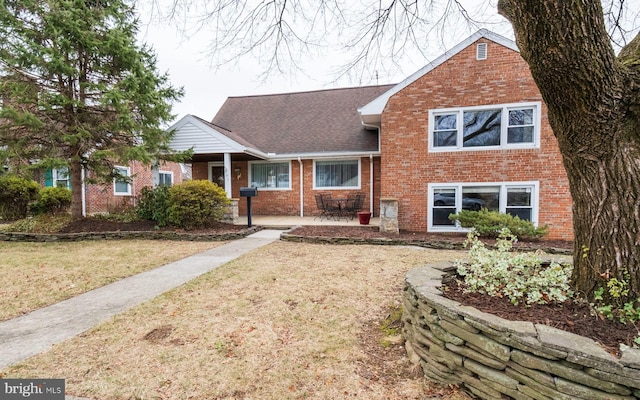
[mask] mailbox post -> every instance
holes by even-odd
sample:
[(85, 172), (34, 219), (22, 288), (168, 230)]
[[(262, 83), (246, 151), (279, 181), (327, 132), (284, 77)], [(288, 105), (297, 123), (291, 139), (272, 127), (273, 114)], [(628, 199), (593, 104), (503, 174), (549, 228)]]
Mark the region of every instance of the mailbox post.
[(252, 220), (251, 201), (252, 197), (258, 196), (257, 195), (257, 188), (253, 187), (241, 187), (240, 190), (240, 196), (242, 197), (246, 197), (247, 199), (247, 223), (248, 227), (252, 227)]

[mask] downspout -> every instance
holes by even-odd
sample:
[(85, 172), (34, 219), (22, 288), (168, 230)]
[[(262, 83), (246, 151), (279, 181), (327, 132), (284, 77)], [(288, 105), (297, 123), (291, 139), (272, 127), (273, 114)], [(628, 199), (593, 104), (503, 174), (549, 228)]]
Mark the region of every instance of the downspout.
[[(370, 159), (370, 212), (374, 215), (374, 198), (373, 200), (374, 192), (374, 188), (373, 190), (374, 182), (374, 169), (373, 156), (371, 153), (369, 157)], [(363, 126), (376, 129), (378, 134), (378, 151), (382, 157), (381, 148), (381, 127), (376, 125), (369, 124), (362, 122)]]
[(373, 200), (374, 192), (374, 167), (373, 156), (371, 153), (369, 157), (370, 161), (370, 205), (369, 210), (372, 214), (373, 216), (374, 198)]
[(300, 157), (298, 157), (299, 167), (300, 173), (299, 171), (300, 178), (299, 176), (300, 188), (300, 217), (304, 217), (304, 185), (303, 176), (304, 178), (303, 171), (303, 165), (302, 161)]
[(85, 189), (86, 191), (85, 178), (85, 167), (83, 163), (81, 163), (81, 190), (82, 216), (86, 218), (86, 196)]
[(136, 205), (136, 200), (135, 181), (135, 177), (134, 179), (135, 173), (135, 161), (132, 161), (131, 164), (131, 177), (130, 175), (131, 181), (131, 189), (132, 203), (135, 208)]

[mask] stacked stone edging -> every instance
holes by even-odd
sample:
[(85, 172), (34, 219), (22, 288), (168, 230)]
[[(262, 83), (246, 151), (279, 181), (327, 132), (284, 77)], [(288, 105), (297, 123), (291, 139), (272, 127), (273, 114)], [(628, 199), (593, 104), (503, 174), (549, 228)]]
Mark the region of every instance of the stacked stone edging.
[[(393, 238), (369, 238), (347, 237), (304, 236), (296, 235), (295, 231), (292, 233), (282, 233), (280, 239), (284, 241), (343, 245), (356, 244), (379, 245), (414, 246), (426, 248), (448, 250), (463, 250), (464, 246), (462, 242), (455, 242), (444, 240), (429, 240)], [(572, 255), (572, 250), (557, 248), (540, 249), (548, 254), (567, 255)], [(520, 246), (517, 251), (525, 251), (529, 250), (534, 251), (539, 249), (528, 249)]]
[(104, 232), (61, 233), (44, 234), (9, 232), (0, 232), (0, 241), (31, 242), (70, 242), (92, 240), (113, 240), (134, 239), (157, 240), (192, 241), (224, 241), (240, 239), (263, 228), (255, 226), (241, 231), (216, 234), (210, 234), (182, 232), (158, 231), (126, 231)]
[(452, 262), (432, 264), (409, 271), (405, 279), (403, 320), (407, 351), (412, 361), (420, 364), (426, 377), (437, 383), (459, 385), (465, 390), (482, 399), (499, 399), (503, 398), (552, 400), (575, 399), (640, 399), (640, 350), (621, 345), (622, 356), (618, 358), (608, 353), (593, 340), (544, 325), (521, 321), (509, 321), (442, 297), (439, 287), (446, 272), (452, 270)]

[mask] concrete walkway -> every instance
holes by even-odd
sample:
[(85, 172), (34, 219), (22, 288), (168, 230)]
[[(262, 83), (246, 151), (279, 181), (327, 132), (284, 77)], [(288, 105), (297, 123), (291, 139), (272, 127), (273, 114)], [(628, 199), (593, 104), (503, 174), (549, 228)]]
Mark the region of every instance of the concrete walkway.
[(282, 230), (262, 230), (243, 238), (143, 273), (119, 281), (13, 319), (0, 323), (0, 370), (49, 349), (55, 344), (60, 343), (85, 331), (117, 314), (155, 297), (216, 268), (240, 256), (279, 239)]

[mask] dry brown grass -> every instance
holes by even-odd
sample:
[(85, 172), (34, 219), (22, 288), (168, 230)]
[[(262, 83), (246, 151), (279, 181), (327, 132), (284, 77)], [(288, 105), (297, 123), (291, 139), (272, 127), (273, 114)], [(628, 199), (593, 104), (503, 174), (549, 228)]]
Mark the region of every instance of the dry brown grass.
[[(112, 320), (4, 372), (5, 377), (57, 377), (66, 379), (68, 393), (93, 399), (366, 399), (420, 399), (435, 398), (433, 388), (418, 374), (378, 376), (372, 373), (374, 364), (387, 363), (387, 370), (409, 371), (408, 360), (401, 355), (392, 360), (385, 356), (385, 349), (371, 340), (363, 340), (363, 335), (374, 335), (380, 329), (372, 329), (400, 304), (404, 276), (409, 269), (433, 261), (460, 258), (464, 253), (423, 249), (380, 246), (337, 246), (276, 242), (244, 256), (176, 289), (116, 317)], [(459, 393), (442, 398), (458, 399), (467, 398)], [(363, 342), (374, 343), (374, 350)]]
[(5, 320), (54, 303), (118, 280), (220, 245), (220, 242), (189, 242), (134, 240), (126, 241), (88, 241), (69, 243), (30, 243), (0, 242), (0, 275), (3, 279), (0, 288), (0, 320)]

